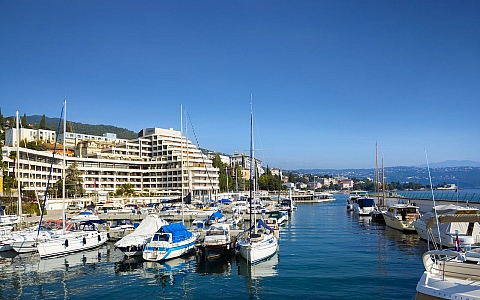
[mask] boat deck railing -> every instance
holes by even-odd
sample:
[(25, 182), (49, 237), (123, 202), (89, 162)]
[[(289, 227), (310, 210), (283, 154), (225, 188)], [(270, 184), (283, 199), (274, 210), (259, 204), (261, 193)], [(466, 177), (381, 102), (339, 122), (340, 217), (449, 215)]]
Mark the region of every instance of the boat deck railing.
[[(449, 191), (441, 191), (435, 190), (434, 193), (435, 200), (456, 201), (462, 202), (475, 203), (480, 204), (480, 193), (468, 193)], [(432, 200), (432, 191), (400, 191), (392, 195), (387, 195), (387, 198), (398, 198), (411, 199)], [(377, 194), (369, 194), (373, 197), (377, 197)], [(382, 195), (380, 193), (380, 198)]]

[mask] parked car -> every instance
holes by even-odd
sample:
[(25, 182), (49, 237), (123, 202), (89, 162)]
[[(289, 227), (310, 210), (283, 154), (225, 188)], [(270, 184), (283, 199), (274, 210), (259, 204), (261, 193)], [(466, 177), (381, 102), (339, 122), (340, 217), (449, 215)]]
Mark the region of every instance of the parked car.
[(80, 210), (83, 208), (79, 205), (75, 204), (71, 204), (67, 206), (67, 210)]

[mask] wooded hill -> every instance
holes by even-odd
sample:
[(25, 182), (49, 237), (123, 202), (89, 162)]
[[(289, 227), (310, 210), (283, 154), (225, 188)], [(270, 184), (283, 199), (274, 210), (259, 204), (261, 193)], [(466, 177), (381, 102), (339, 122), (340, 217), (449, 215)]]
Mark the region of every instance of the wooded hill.
[[(117, 138), (126, 139), (132, 139), (137, 137), (137, 133), (127, 129), (123, 128), (116, 127), (111, 125), (93, 125), (74, 122), (67, 121), (67, 123), (71, 123), (70, 127), (72, 132), (76, 133), (94, 135), (98, 136), (102, 136), (106, 133), (113, 133), (117, 135)], [(60, 118), (51, 118), (45, 117), (46, 125), (48, 129), (57, 131), (59, 127)], [(27, 116), (28, 123), (34, 125), (36, 129), (38, 127), (43, 116), (37, 115)], [(62, 130), (62, 124), (60, 124), (60, 133)]]

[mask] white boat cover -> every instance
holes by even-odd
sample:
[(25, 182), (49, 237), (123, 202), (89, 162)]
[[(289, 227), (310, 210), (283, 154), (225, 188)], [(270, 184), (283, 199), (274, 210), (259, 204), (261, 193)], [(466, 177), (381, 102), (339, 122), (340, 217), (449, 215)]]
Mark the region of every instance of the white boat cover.
[(169, 223), (155, 214), (151, 214), (146, 217), (134, 231), (115, 243), (115, 247), (126, 247), (131, 245), (135, 245), (144, 244), (145, 240), (153, 236), (153, 234), (157, 232), (161, 227)]

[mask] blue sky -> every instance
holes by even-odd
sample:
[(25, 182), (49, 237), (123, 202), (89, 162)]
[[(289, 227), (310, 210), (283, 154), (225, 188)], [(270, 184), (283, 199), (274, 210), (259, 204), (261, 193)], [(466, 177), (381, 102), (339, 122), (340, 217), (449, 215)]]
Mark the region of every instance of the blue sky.
[(75, 122), (113, 125), (137, 131), (147, 127), (155, 127), (180, 129), (180, 104), (188, 115), (188, 138), (200, 147), (229, 154), (249, 151), (250, 123), (250, 95), (253, 95), (255, 155), (267, 165), (284, 169), (317, 168), (374, 168), (376, 142), (380, 160), (384, 159), (385, 166), (405, 166), (426, 164), (425, 151), (430, 162), (449, 160), (480, 160), (479, 112), (480, 106), (480, 1), (172, 1), (0, 1), (0, 108), (4, 116), (14, 115), (17, 109), (21, 114), (60, 117), (63, 98), (67, 97), (67, 119)]

